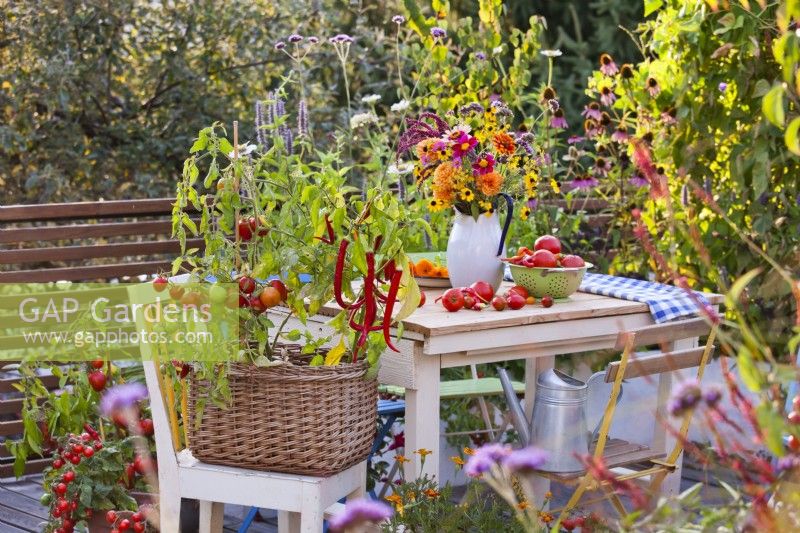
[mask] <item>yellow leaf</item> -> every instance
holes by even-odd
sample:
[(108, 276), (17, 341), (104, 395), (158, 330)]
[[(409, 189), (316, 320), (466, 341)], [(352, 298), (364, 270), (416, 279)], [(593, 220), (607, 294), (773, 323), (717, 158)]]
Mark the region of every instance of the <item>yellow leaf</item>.
[(328, 352), (325, 358), (324, 364), (327, 366), (335, 366), (339, 364), (343, 355), (346, 351), (344, 336), (342, 335), (338, 344)]

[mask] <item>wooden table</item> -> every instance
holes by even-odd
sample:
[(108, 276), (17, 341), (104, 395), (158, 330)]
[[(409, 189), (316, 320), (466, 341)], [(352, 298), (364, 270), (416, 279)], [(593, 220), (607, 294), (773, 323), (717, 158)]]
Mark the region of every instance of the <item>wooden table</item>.
[[(524, 359), (526, 363), (526, 409), (529, 417), (532, 411), (537, 374), (554, 365), (554, 356), (613, 348), (619, 332), (654, 324), (646, 304), (603, 296), (579, 292), (549, 308), (538, 305), (500, 312), (487, 308), (480, 312), (464, 311), (450, 313), (434, 301), (443, 290), (426, 290), (427, 303), (404, 322), (403, 338), (398, 342), (399, 353), (387, 350), (381, 357), (379, 379), (381, 383), (406, 387), (405, 445), (410, 462), (406, 464), (406, 479), (413, 479), (423, 472), (420, 455), (410, 453), (423, 447), (433, 452), (425, 458), (424, 472), (439, 477), (440, 413), (440, 372), (442, 368)], [(672, 385), (672, 373), (661, 374), (659, 386), (659, 410), (664, 410)], [(325, 316), (335, 314), (340, 309), (334, 303), (322, 309), (320, 315), (310, 318), (309, 325), (314, 321), (322, 334), (326, 333)], [(653, 448), (658, 450), (671, 448), (674, 440), (658, 423)], [(681, 474), (679, 468), (664, 483), (664, 492), (677, 493)], [(697, 338), (676, 342), (672, 349), (690, 348), (697, 345)], [(707, 295), (713, 305), (721, 303), (723, 298), (718, 295)], [(512, 285), (506, 282), (499, 292), (503, 292)]]

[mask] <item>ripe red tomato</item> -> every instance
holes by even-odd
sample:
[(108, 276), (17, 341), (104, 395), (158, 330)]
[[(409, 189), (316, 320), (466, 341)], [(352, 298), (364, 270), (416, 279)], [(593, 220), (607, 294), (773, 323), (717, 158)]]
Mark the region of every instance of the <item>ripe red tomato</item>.
[(460, 289), (454, 288), (446, 290), (442, 297), (442, 303), (446, 310), (450, 312), (456, 312), (463, 308), (465, 303), (465, 299)]
[(580, 257), (576, 255), (565, 255), (561, 260), (561, 266), (565, 268), (579, 268), (585, 266), (585, 261)]
[(238, 297), (238, 306), (241, 308), (245, 308), (249, 307), (249, 301), (248, 297), (242, 294), (241, 293)]
[(131, 520), (135, 522), (140, 522), (144, 519), (144, 515), (140, 511), (136, 511), (138, 512), (134, 512), (131, 516)]
[(153, 286), (156, 292), (163, 292), (167, 288), (168, 284), (168, 280), (162, 276), (157, 276), (153, 281)]
[(796, 452), (800, 451), (800, 439), (799, 439), (794, 435), (790, 435), (788, 441), (788, 446), (791, 451)]
[(476, 306), (478, 302), (476, 297), (475, 297), (471, 294), (465, 294), (464, 296), (463, 294), (464, 304), (464, 308), (467, 309), (472, 309)]
[(75, 478), (75, 472), (71, 470), (67, 471), (66, 471), (62, 477), (62, 478), (65, 483), (69, 483), (73, 481)]
[(542, 297), (541, 302), (543, 306), (543, 307), (548, 308), (552, 306), (554, 302), (552, 297), (548, 295), (546, 295)]
[[(154, 434), (154, 427), (152, 419), (146, 418), (148, 419), (142, 419), (139, 424), (143, 435), (150, 436)], [(184, 369), (190, 367), (187, 365), (183, 365), (181, 369), (181, 374), (183, 374)]]
[(276, 279), (269, 281), (269, 285), (274, 288), (279, 292), (281, 301), (286, 301), (288, 297), (288, 290), (285, 284), (281, 280)]
[(492, 286), (488, 282), (482, 281), (477, 281), (470, 286), (473, 290), (477, 296), (480, 301), (487, 303), (491, 301), (494, 294), (494, 290)]
[(93, 361), (90, 364), (91, 367), (95, 369), (102, 369), (105, 363), (102, 359), (98, 359)]
[(120, 531), (124, 531), (129, 529), (131, 525), (131, 523), (129, 519), (125, 519), (121, 520), (117, 526), (117, 527)]
[(258, 315), (264, 312), (267, 308), (262, 302), (258, 296), (253, 296), (249, 298), (249, 306), (251, 310), (254, 314)]
[(62, 468), (64, 466), (64, 462), (62, 459), (58, 458), (53, 461), (53, 468), (57, 470), (58, 469)]
[(510, 288), (508, 292), (511, 293), (511, 292), (515, 292), (519, 294), (524, 298), (528, 298), (529, 294), (528, 290), (524, 287), (519, 285), (514, 285), (514, 286)]
[(514, 292), (514, 293), (509, 294), (507, 300), (509, 308), (513, 310), (517, 310), (520, 309), (526, 305), (526, 298), (524, 298), (518, 293)]
[(240, 291), (245, 294), (252, 294), (256, 287), (256, 283), (254, 279), (248, 276), (242, 276), (238, 282)]
[(491, 301), (493, 308), (498, 311), (502, 311), (506, 308), (507, 304), (506, 299), (501, 296), (494, 296)]
[(107, 382), (107, 378), (104, 372), (97, 370), (92, 372), (88, 376), (88, 381), (90, 385), (94, 390), (98, 392), (102, 391), (105, 387)]
[(90, 458), (94, 455), (95, 451), (91, 446), (89, 446), (84, 449), (83, 453), (86, 458)]
[(67, 486), (66, 484), (62, 482), (63, 483), (58, 483), (54, 488), (54, 492), (59, 495), (64, 495), (67, 491)]
[(418, 307), (422, 307), (426, 302), (426, 295), (424, 291), (420, 291), (420, 301), (418, 305)]
[(135, 522), (132, 527), (135, 532), (137, 533), (141, 533), (145, 531), (145, 527), (146, 527), (143, 523), (139, 522)]
[(521, 265), (527, 268), (532, 268), (537, 265), (535, 265), (534, 257), (531, 253), (531, 255), (527, 255), (523, 257), (521, 261)]
[(796, 411), (793, 411), (789, 413), (787, 417), (788, 421), (792, 424), (800, 424), (800, 412)]
[(535, 252), (532, 257), (534, 266), (539, 267), (552, 268), (557, 266), (557, 261), (554, 253), (548, 250), (544, 249), (540, 249)]
[(551, 235), (545, 235), (540, 237), (535, 241), (534, 246), (534, 251), (543, 250), (548, 250), (553, 254), (557, 254), (561, 252), (561, 244), (559, 240), (555, 237)]
[(244, 241), (248, 241), (252, 239), (253, 233), (250, 224), (249, 219), (241, 218), (237, 225), (238, 229), (238, 233), (240, 240)]
[(282, 301), (281, 294), (278, 289), (272, 286), (268, 286), (263, 289), (259, 295), (259, 298), (265, 309), (275, 307)]

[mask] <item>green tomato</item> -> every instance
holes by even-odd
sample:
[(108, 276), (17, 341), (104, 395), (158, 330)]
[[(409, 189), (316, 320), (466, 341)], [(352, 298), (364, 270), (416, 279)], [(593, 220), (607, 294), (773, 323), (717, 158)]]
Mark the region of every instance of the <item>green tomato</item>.
[(226, 300), (228, 296), (227, 290), (223, 286), (217, 285), (213, 285), (209, 290), (209, 298), (212, 303), (219, 304), (223, 304)]
[(52, 500), (52, 495), (48, 493), (44, 493), (40, 498), (40, 504), (43, 506), (47, 507), (51, 504)]

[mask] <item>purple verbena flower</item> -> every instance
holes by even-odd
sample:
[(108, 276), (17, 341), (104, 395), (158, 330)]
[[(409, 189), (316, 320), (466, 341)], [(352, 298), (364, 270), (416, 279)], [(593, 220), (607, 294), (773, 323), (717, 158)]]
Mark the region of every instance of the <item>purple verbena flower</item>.
[(486, 54), (483, 52), (479, 52), (481, 51), (474, 53), (475, 58), (481, 61), (486, 60)]
[(720, 82), (718, 86), (718, 90), (721, 92), (725, 92), (728, 86), (729, 85), (725, 82)]
[(538, 469), (546, 462), (548, 455), (545, 451), (530, 445), (529, 447), (514, 451), (503, 460), (503, 465), (513, 472), (519, 472), (532, 471)]
[(347, 502), (343, 511), (331, 518), (329, 524), (332, 531), (337, 532), (341, 532), (369, 523), (379, 523), (389, 518), (393, 515), (393, 511), (391, 507), (381, 502), (367, 499), (356, 499)]
[(722, 397), (722, 391), (717, 387), (711, 387), (703, 393), (703, 399), (708, 407), (713, 408), (717, 406)]
[(291, 43), (297, 43), (302, 41), (304, 37), (298, 34), (291, 34), (288, 38), (287, 40)]
[(474, 454), (470, 456), (464, 468), (465, 473), (471, 477), (477, 477), (490, 469), (494, 465), (502, 460), (512, 452), (510, 446), (494, 443), (483, 446), (476, 450)]
[(128, 383), (116, 385), (107, 390), (103, 395), (100, 404), (100, 410), (106, 416), (112, 416), (115, 412), (132, 407), (142, 400), (148, 397), (148, 392), (146, 386), (139, 382), (128, 382)]
[(307, 42), (308, 42), (311, 44), (316, 44), (319, 42), (319, 38), (315, 36), (311, 36), (307, 38)]
[(354, 43), (354, 38), (346, 34), (339, 34), (329, 38), (329, 41), (334, 44), (347, 43)]
[(671, 397), (668, 404), (668, 410), (672, 416), (679, 417), (695, 408), (702, 399), (702, 392), (698, 380), (687, 380), (680, 385), (675, 391)]
[(275, 50), (284, 50), (286, 45), (284, 41), (277, 41), (274, 46)]
[(391, 20), (396, 24), (399, 25), (403, 24), (407, 21), (403, 15), (394, 15)]
[(433, 27), (430, 31), (431, 36), (436, 40), (442, 40), (446, 38), (447, 34), (445, 30), (443, 28), (439, 27)]

